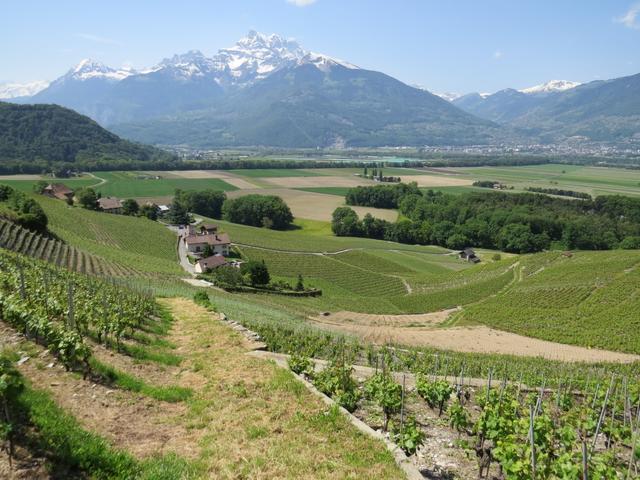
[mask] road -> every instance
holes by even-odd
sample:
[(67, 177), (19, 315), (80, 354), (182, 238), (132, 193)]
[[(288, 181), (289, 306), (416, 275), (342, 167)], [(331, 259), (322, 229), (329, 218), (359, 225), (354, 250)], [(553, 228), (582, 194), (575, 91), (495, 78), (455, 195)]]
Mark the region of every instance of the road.
[(183, 240), (187, 233), (187, 229), (176, 226), (171, 225), (167, 225), (167, 227), (178, 235), (178, 252), (179, 262), (183, 269), (192, 276), (196, 276), (197, 275), (194, 269), (194, 265), (191, 264), (188, 259), (186, 246)]

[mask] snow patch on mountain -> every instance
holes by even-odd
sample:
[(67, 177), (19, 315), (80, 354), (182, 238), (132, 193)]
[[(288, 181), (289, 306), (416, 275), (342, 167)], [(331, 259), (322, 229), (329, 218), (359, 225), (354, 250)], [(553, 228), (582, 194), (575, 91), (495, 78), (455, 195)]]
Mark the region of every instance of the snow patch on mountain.
[(26, 96), (32, 96), (48, 87), (50, 82), (42, 80), (25, 83), (8, 83), (0, 84), (0, 99), (8, 99)]
[(100, 78), (116, 81), (122, 80), (136, 73), (134, 70), (122, 68), (123, 69), (114, 69), (103, 64), (103, 63), (89, 59), (83, 59), (77, 66), (67, 72), (67, 74), (62, 78), (83, 81), (91, 79)]
[(452, 102), (457, 99), (463, 96), (462, 94), (453, 92), (433, 92), (433, 94), (447, 101)]
[(527, 88), (519, 90), (522, 93), (528, 94), (547, 93), (559, 92), (568, 90), (576, 87), (582, 84), (578, 82), (569, 81), (565, 80), (552, 80), (542, 84)]

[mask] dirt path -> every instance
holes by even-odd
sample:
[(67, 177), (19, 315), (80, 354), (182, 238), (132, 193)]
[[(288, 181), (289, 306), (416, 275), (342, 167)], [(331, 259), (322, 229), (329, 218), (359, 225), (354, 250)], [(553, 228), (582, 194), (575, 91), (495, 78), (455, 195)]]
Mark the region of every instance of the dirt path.
[(306, 479), (361, 478), (395, 479), (403, 477), (393, 460), (384, 458), (385, 446), (357, 432), (340, 416), (335, 424), (325, 423), (326, 407), (288, 372), (273, 363), (245, 355), (257, 345), (218, 320), (218, 316), (186, 299), (176, 298), (160, 301), (174, 313), (175, 323), (168, 339), (177, 346), (175, 351), (184, 358), (183, 368), (199, 373), (200, 378), (188, 417), (191, 426), (205, 431), (205, 446), (200, 459), (211, 478), (253, 478), (257, 479), (286, 478)]
[(493, 329), (483, 326), (442, 328), (424, 327), (413, 327), (401, 321), (399, 327), (393, 320), (393, 316), (385, 316), (386, 320), (377, 324), (358, 323), (343, 321), (334, 321), (335, 317), (318, 317), (311, 319), (312, 323), (319, 327), (355, 335), (370, 343), (381, 345), (392, 343), (413, 346), (427, 346), (460, 352), (491, 353), (536, 357), (540, 357), (551, 360), (571, 361), (592, 363), (607, 362), (631, 363), (640, 360), (640, 356), (617, 352), (568, 345), (542, 340)]

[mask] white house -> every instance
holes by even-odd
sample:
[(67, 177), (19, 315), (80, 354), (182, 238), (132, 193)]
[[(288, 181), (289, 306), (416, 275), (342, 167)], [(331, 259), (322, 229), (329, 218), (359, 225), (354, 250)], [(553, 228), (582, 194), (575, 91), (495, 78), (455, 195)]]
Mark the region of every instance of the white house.
[(218, 255), (229, 256), (229, 248), (231, 243), (229, 237), (226, 233), (213, 233), (211, 234), (190, 234), (184, 237), (184, 241), (187, 248), (188, 253), (199, 257), (204, 251), (206, 246), (209, 245), (212, 250), (214, 255)]

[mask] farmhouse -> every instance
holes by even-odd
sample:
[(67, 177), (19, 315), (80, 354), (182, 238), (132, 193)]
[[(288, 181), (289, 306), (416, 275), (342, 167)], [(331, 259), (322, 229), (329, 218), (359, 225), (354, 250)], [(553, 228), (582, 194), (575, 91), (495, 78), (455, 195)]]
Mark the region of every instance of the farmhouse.
[(476, 255), (474, 250), (470, 248), (466, 248), (459, 253), (460, 258), (472, 263), (478, 263), (482, 260)]
[(214, 255), (203, 259), (199, 259), (196, 263), (194, 269), (196, 273), (204, 273), (213, 269), (217, 268), (221, 266), (227, 265), (227, 261), (223, 256), (219, 255)]
[(210, 247), (214, 255), (220, 255), (227, 256), (229, 253), (229, 247), (231, 243), (228, 235), (223, 233), (214, 233), (210, 234), (190, 234), (184, 237), (184, 241), (187, 248), (187, 252), (196, 256), (200, 256), (204, 250), (206, 246)]
[(117, 214), (121, 213), (122, 206), (122, 202), (117, 198), (111, 197), (98, 198), (98, 203), (102, 211), (108, 213), (112, 213)]
[(50, 184), (45, 187), (42, 194), (65, 201), (72, 199), (74, 195), (73, 191), (63, 184), (58, 183), (56, 184)]

